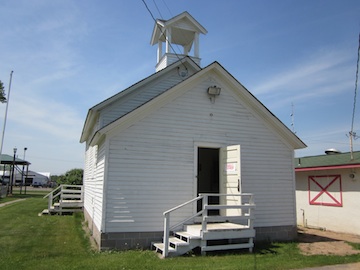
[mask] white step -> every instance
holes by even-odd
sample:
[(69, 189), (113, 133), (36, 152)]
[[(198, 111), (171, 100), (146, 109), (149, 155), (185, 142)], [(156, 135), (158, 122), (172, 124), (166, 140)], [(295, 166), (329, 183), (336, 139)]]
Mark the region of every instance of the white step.
[[(251, 253), (254, 246), (253, 239), (256, 233), (252, 226), (250, 220), (248, 225), (240, 224), (229, 222), (225, 222), (207, 223), (204, 231), (202, 231), (202, 224), (198, 224), (184, 225), (184, 231), (175, 231), (173, 236), (169, 237), (169, 244), (167, 256), (177, 256), (182, 255), (197, 247), (201, 247), (202, 254), (204, 254), (208, 251), (236, 249), (243, 249), (248, 248)], [(161, 252), (164, 258), (164, 243), (156, 243), (152, 245), (156, 248), (156, 252)], [(206, 240), (223, 240), (227, 240), (224, 244), (218, 245), (213, 245)], [(246, 241), (245, 243), (237, 243), (231, 242), (231, 239), (242, 239)], [(254, 217), (248, 216), (248, 221)]]
[[(206, 227), (207, 232), (208, 231), (212, 231), (237, 230), (242, 230), (250, 228), (246, 225), (231, 223), (227, 222), (223, 222), (221, 223), (208, 223)], [(195, 235), (200, 235), (200, 231), (202, 230), (202, 224), (194, 224), (192, 225), (186, 225), (185, 227), (187, 231), (187, 232), (191, 233)]]
[(170, 247), (172, 243), (175, 246), (185, 246), (189, 245), (189, 243), (180, 239), (176, 237), (169, 237), (169, 238)]
[(200, 234), (196, 235), (190, 233), (186, 231), (178, 231), (180, 232), (175, 232), (175, 235), (179, 236), (182, 239), (201, 239)]
[[(156, 252), (160, 251), (162, 255), (164, 251), (164, 244), (162, 243), (154, 243), (152, 244), (155, 248)], [(175, 249), (171, 247), (168, 247), (168, 252), (170, 253), (174, 253), (175, 251)]]
[(241, 244), (231, 244), (225, 245), (207, 246), (202, 248), (202, 251), (216, 251), (221, 250), (238, 249), (243, 249), (248, 248), (251, 252), (251, 250), (254, 246), (254, 244), (252, 243), (245, 243)]

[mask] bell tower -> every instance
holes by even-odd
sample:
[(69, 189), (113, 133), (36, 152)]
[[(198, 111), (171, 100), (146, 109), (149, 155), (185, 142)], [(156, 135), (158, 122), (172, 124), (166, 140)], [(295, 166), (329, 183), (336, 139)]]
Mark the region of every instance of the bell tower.
[[(158, 44), (157, 55), (157, 59), (156, 72), (167, 67), (171, 64), (186, 56), (191, 57), (194, 62), (200, 66), (199, 39), (199, 34), (206, 34), (207, 30), (201, 25), (187, 12), (184, 12), (168, 20), (156, 20), (151, 39), (151, 45)], [(179, 46), (183, 47), (180, 54), (176, 51)], [(165, 45), (165, 49), (164, 51), (163, 45)]]

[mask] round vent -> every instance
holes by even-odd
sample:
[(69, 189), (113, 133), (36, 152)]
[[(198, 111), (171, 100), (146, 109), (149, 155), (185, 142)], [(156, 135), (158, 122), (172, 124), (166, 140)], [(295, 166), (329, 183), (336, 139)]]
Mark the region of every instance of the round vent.
[(334, 148), (330, 148), (330, 149), (325, 150), (325, 153), (328, 155), (335, 154), (339, 154), (342, 153), (338, 150)]

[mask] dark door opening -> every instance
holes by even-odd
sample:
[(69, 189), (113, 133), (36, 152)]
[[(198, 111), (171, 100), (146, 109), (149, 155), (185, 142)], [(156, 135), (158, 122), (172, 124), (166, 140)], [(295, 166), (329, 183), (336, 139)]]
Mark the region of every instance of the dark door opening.
[[(198, 148), (198, 168), (197, 173), (198, 181), (197, 186), (198, 194), (203, 193), (219, 193), (219, 149), (215, 148)], [(209, 197), (209, 204), (219, 204), (219, 196)], [(212, 210), (214, 211), (209, 211), (209, 215), (218, 215), (220, 211), (216, 210)], [(200, 211), (202, 206), (200, 201), (198, 204), (197, 210)]]

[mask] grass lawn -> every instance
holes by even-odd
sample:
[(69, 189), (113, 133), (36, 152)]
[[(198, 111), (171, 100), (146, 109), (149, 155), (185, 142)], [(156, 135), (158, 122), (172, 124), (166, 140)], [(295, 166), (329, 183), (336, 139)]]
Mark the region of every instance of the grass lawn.
[(216, 254), (205, 256), (188, 256), (166, 259), (160, 259), (151, 251), (103, 252), (92, 252), (88, 239), (82, 229), (81, 223), (83, 218), (81, 214), (69, 216), (37, 216), (47, 206), (47, 200), (42, 198), (41, 193), (18, 196), (27, 199), (0, 208), (0, 269), (96, 269), (245, 269), (290, 269), (324, 265), (356, 262), (360, 262), (360, 255), (342, 256), (304, 256), (300, 254), (296, 243), (273, 243), (261, 246), (257, 245), (253, 254), (245, 253), (236, 253)]

